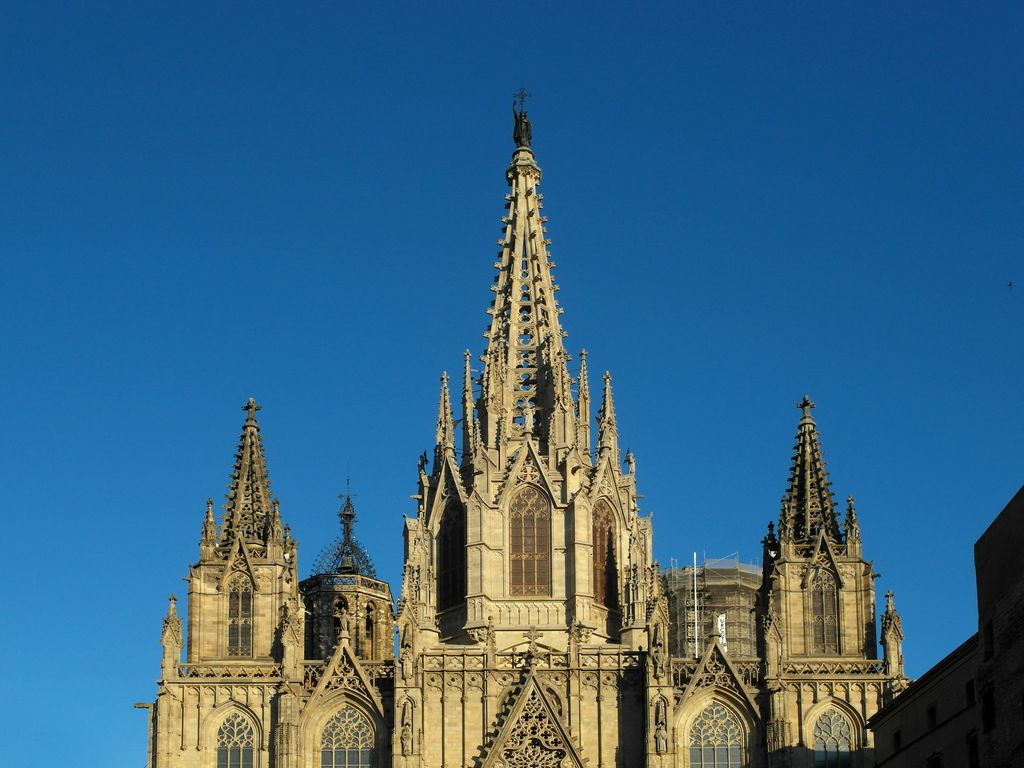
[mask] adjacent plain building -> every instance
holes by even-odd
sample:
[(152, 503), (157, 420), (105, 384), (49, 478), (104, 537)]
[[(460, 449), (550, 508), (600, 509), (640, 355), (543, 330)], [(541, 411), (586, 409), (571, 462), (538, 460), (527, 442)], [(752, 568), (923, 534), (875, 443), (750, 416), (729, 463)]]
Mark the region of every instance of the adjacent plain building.
[(875, 734), (877, 766), (889, 768), (962, 768), (1017, 768), (1024, 765), (1024, 643), (1019, 636), (1024, 625), (1024, 578), (1019, 565), (1024, 546), (1024, 488), (1020, 489), (978, 541), (974, 549), (977, 587), (979, 630), (880, 711), (868, 723)]

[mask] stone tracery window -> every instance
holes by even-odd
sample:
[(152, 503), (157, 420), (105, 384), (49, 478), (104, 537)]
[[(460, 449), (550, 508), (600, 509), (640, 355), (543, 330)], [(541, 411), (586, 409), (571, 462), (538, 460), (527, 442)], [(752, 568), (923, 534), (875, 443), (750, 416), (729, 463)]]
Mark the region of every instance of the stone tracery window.
[(255, 730), (251, 722), (237, 711), (227, 717), (219, 728), (217, 735), (217, 768), (252, 768), (254, 757)]
[(546, 496), (536, 487), (528, 485), (515, 492), (510, 507), (510, 578), (512, 595), (531, 596), (548, 596), (551, 591), (550, 566), (550, 533), (551, 517), (550, 504)]
[(592, 527), (593, 535), (593, 587), (595, 602), (613, 611), (619, 610), (618, 579), (615, 546), (615, 529), (613, 512), (607, 500), (601, 498), (594, 506)]
[(744, 731), (737, 718), (728, 708), (717, 702), (712, 702), (698, 716), (691, 727), (689, 740), (690, 760), (690, 768), (742, 768), (746, 764), (744, 758)]
[(839, 711), (833, 707), (824, 712), (816, 721), (813, 732), (814, 740), (814, 768), (847, 768), (851, 765), (852, 731), (849, 720)]
[(838, 631), (838, 596), (835, 578), (829, 570), (819, 567), (813, 579), (811, 586), (812, 634), (812, 652), (820, 654), (835, 654), (839, 652)]
[(227, 650), (228, 656), (241, 657), (252, 657), (252, 647), (253, 599), (252, 585), (248, 577), (240, 574), (229, 583), (228, 604), (228, 639)]
[(326, 723), (321, 740), (321, 768), (371, 768), (374, 763), (374, 730), (368, 718), (350, 705), (345, 705)]
[(464, 508), (457, 502), (452, 502), (445, 508), (437, 537), (438, 558), (437, 571), (438, 609), (442, 611), (465, 602), (467, 570), (466, 553), (466, 517)]

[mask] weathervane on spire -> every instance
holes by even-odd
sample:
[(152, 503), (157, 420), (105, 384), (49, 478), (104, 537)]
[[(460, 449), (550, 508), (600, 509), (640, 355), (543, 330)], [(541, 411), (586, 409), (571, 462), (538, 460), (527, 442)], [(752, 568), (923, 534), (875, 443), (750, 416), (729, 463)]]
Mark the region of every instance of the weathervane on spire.
[(521, 88), (513, 94), (514, 136), (514, 140), (517, 147), (523, 147), (530, 148), (532, 140), (532, 126), (527, 116), (525, 109), (525, 101), (532, 95)]

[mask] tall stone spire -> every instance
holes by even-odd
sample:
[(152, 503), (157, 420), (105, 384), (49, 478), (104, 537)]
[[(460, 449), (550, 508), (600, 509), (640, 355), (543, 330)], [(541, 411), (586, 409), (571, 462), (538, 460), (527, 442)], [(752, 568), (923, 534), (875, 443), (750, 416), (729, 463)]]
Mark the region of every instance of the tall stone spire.
[(558, 289), (553, 279), (545, 228), (546, 218), (541, 215), (542, 196), (536, 191), (542, 175), (531, 148), (532, 128), (522, 109), (514, 115), (516, 147), (506, 175), (511, 192), (506, 197), (507, 216), (502, 217), (503, 235), (497, 242), (501, 248), (493, 290), (496, 294), (488, 313), (491, 317), (487, 337), (481, 395), (478, 411), (484, 444), (490, 448), (528, 436), (538, 437), (547, 449), (564, 446), (574, 426), (566, 353), (555, 294)]
[(232, 544), (237, 537), (249, 542), (266, 542), (273, 512), (269, 480), (256, 413), (262, 408), (250, 397), (248, 401), (242, 408), (247, 414), (242, 431), (229, 486), (223, 529), (218, 545), (222, 547)]
[(842, 540), (820, 442), (815, 422), (811, 414), (815, 404), (805, 395), (797, 406), (802, 413), (797, 432), (788, 489), (782, 501), (779, 530), (780, 538), (785, 541), (808, 542), (821, 530), (835, 543)]

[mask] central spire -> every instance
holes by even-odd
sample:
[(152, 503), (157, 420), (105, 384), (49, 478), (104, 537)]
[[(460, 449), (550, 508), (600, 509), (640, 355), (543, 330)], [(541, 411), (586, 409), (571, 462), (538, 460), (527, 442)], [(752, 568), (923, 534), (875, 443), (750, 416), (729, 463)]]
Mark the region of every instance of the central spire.
[(541, 215), (543, 197), (536, 191), (542, 176), (532, 149), (532, 126), (521, 106), (514, 113), (514, 138), (516, 145), (506, 176), (511, 192), (506, 196), (507, 215), (502, 217), (503, 233), (498, 241), (501, 251), (495, 265), (497, 272), (492, 289), (496, 295), (488, 312), (491, 316), (487, 348), (482, 359), (485, 364), (478, 407), (484, 444), (491, 448), (510, 440), (537, 437), (550, 448), (571, 441), (572, 408), (567, 360), (556, 298), (558, 287), (554, 282), (545, 229), (546, 218)]

